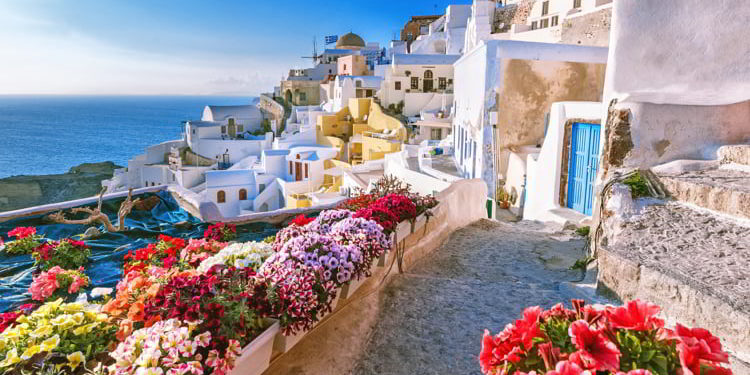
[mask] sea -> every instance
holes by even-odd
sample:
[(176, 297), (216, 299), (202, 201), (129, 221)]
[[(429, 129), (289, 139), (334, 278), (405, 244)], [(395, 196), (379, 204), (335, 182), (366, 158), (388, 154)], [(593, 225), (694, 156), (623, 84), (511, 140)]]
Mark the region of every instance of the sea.
[(71, 167), (88, 162), (112, 161), (121, 166), (126, 166), (129, 159), (144, 152), (147, 146), (181, 137), (183, 121), (200, 119), (205, 105), (240, 105), (253, 103), (257, 98), (253, 97), (201, 96), (0, 96), (0, 178), (18, 175), (38, 175), (66, 173)]

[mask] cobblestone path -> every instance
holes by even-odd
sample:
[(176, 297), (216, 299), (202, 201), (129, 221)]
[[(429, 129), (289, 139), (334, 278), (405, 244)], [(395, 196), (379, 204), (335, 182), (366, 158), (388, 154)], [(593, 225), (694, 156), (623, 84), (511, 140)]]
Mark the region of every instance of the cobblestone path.
[(397, 276), (385, 290), (386, 296), (378, 324), (368, 341), (366, 348), (353, 373), (357, 375), (374, 374), (388, 375), (405, 374), (413, 375), (480, 374), (479, 365), (476, 359), (481, 347), (481, 338), (485, 328), (497, 333), (508, 323), (519, 318), (523, 307), (537, 305), (548, 307), (574, 297), (564, 294), (559, 287), (560, 283), (581, 280), (582, 272), (569, 270), (570, 265), (583, 256), (584, 240), (572, 233), (552, 233), (540, 224), (522, 222), (518, 223), (503, 223), (481, 221), (456, 231), (446, 243), (406, 274)]

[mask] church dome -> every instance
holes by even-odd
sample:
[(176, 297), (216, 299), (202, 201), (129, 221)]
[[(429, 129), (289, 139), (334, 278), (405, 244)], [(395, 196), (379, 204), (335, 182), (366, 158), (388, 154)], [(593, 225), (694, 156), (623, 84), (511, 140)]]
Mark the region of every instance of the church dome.
[(365, 48), (365, 43), (363, 39), (359, 36), (353, 33), (348, 33), (341, 36), (338, 40), (336, 44), (336, 48), (342, 49), (361, 48)]

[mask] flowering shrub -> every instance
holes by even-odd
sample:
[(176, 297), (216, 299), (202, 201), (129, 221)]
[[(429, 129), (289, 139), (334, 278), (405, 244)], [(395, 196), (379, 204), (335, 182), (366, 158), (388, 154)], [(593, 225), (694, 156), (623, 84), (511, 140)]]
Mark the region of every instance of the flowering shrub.
[(348, 210), (325, 210), (320, 213), (318, 217), (314, 219), (311, 223), (307, 225), (305, 229), (309, 232), (313, 232), (319, 234), (327, 234), (330, 230), (331, 226), (337, 222), (343, 220), (352, 216), (352, 212)]
[(720, 365), (728, 362), (728, 356), (722, 349), (720, 341), (706, 330), (686, 328), (678, 324), (675, 330), (664, 328), (664, 321), (655, 317), (661, 311), (658, 306), (637, 300), (620, 307), (584, 306), (583, 301), (573, 300), (574, 311), (567, 309), (560, 304), (547, 311), (537, 307), (527, 308), (523, 313), (523, 317), (494, 336), (485, 331), (479, 360), (484, 374), (529, 374), (568, 375), (585, 374), (672, 375), (731, 374), (731, 370)]
[(226, 242), (234, 240), (237, 236), (236, 231), (236, 225), (223, 223), (220, 222), (209, 226), (204, 232), (204, 239), (211, 239), (217, 241)]
[(84, 242), (71, 239), (63, 239), (59, 241), (48, 241), (33, 250), (32, 256), (35, 260), (35, 264), (42, 270), (48, 270), (54, 267), (59, 267), (65, 269), (77, 269), (87, 264), (91, 255), (91, 250)]
[(293, 238), (303, 235), (309, 231), (307, 226), (290, 225), (277, 232), (273, 240), (272, 245), (272, 249), (276, 252), (280, 251), (284, 244)]
[(383, 205), (372, 204), (372, 206), (358, 210), (353, 216), (355, 218), (361, 218), (373, 221), (380, 225), (385, 232), (389, 233), (394, 230), (399, 221), (399, 217)]
[(297, 216), (290, 222), (290, 225), (304, 226), (311, 222), (315, 220), (315, 218), (309, 218), (304, 215), (305, 214), (301, 214)]
[(416, 215), (418, 216), (428, 211), (428, 210), (437, 206), (438, 202), (436, 198), (430, 195), (425, 196), (418, 194), (411, 193), (407, 195), (411, 201), (415, 204), (416, 210)]
[(140, 325), (145, 319), (145, 304), (147, 299), (155, 297), (159, 291), (162, 285), (167, 283), (169, 276), (167, 269), (155, 266), (150, 266), (145, 270), (132, 270), (125, 275), (118, 283), (116, 287), (116, 297), (106, 303), (102, 307), (102, 311), (113, 317), (120, 318), (117, 339), (121, 341), (125, 339), (133, 330), (135, 325)]
[(208, 349), (219, 351), (221, 357), (230, 349), (230, 340), (235, 340), (242, 345), (248, 343), (267, 327), (258, 311), (266, 311), (262, 294), (259, 299), (253, 292), (255, 288), (254, 279), (255, 272), (251, 268), (241, 269), (230, 267), (214, 267), (206, 273), (193, 276), (175, 276), (152, 298), (147, 300), (144, 311), (147, 326), (159, 320), (175, 319), (198, 322), (198, 331), (212, 333)]
[(380, 197), (373, 194), (362, 194), (355, 197), (346, 200), (340, 203), (337, 207), (337, 209), (344, 209), (352, 211), (357, 211), (368, 207), (376, 201)]
[(171, 375), (184, 374), (210, 374), (219, 375), (228, 374), (240, 352), (240, 344), (234, 340), (230, 340), (228, 348), (222, 356), (217, 349), (208, 349), (213, 338), (210, 332), (198, 333), (197, 324), (193, 323), (184, 323), (176, 319), (172, 319), (164, 321), (156, 322), (153, 326), (136, 331), (123, 342), (118, 345), (111, 355), (116, 360), (115, 364), (109, 366), (110, 375), (161, 374)]
[(416, 205), (407, 197), (403, 195), (389, 194), (377, 200), (373, 205), (381, 205), (386, 208), (396, 216), (398, 217), (398, 221), (410, 220), (416, 217), (417, 215)]
[(85, 309), (83, 305), (77, 303), (63, 304), (61, 298), (53, 302), (47, 302), (29, 315), (16, 318), (16, 325), (0, 333), (0, 359), (0, 371), (9, 372), (16, 368), (29, 365), (35, 365), (48, 359), (55, 357), (55, 361), (62, 359), (61, 368), (71, 372), (86, 364), (88, 360), (105, 356), (114, 338), (115, 326), (109, 323), (107, 315)]
[(377, 259), (391, 247), (391, 242), (388, 236), (385, 235), (382, 227), (373, 221), (360, 218), (347, 218), (333, 225), (329, 234), (330, 237), (339, 244), (346, 246), (354, 246), (360, 250), (361, 254), (361, 260), (355, 263), (355, 276), (360, 279), (363, 276), (369, 276), (370, 268), (373, 262)]
[(362, 256), (358, 247), (352, 245), (346, 246), (339, 245), (330, 237), (314, 233), (310, 233), (294, 238), (287, 242), (279, 253), (279, 261), (290, 259), (312, 269), (315, 273), (321, 275), (324, 281), (333, 281), (339, 286), (351, 280), (355, 270), (355, 264), (361, 262)]
[(331, 281), (323, 281), (313, 269), (297, 262), (287, 259), (288, 255), (281, 253), (275, 253), (263, 265), (256, 276), (257, 284), (256, 292), (266, 294), (265, 298), (268, 308), (269, 315), (277, 318), (285, 334), (289, 335), (308, 330), (326, 313), (331, 311), (331, 304), (335, 296), (335, 284)]
[(36, 227), (17, 227), (6, 234), (11, 237), (16, 237), (13, 241), (6, 243), (4, 250), (10, 254), (30, 254), (35, 248), (41, 244), (42, 236), (36, 234)]
[(271, 245), (261, 242), (248, 242), (246, 243), (239, 243), (233, 244), (225, 248), (214, 255), (202, 261), (196, 270), (200, 273), (205, 273), (214, 266), (219, 264), (242, 269), (249, 268), (255, 271), (262, 265), (264, 261), (274, 253)]
[(47, 271), (43, 272), (34, 278), (29, 289), (33, 300), (40, 301), (54, 300), (60, 298), (64, 299), (69, 296), (77, 294), (82, 287), (87, 287), (90, 283), (90, 279), (83, 273), (84, 269), (82, 267), (78, 270), (65, 270), (56, 265)]
[(150, 265), (162, 266), (166, 268), (171, 268), (178, 260), (178, 253), (187, 245), (183, 239), (171, 237), (164, 235), (158, 235), (158, 242), (149, 244), (146, 248), (137, 249), (134, 253), (130, 251), (124, 257), (125, 262), (124, 267), (124, 274), (128, 274), (131, 270), (143, 270)]
[(215, 254), (226, 247), (229, 243), (216, 241), (211, 239), (190, 239), (188, 245), (180, 252), (180, 261), (192, 267), (197, 267), (201, 262)]

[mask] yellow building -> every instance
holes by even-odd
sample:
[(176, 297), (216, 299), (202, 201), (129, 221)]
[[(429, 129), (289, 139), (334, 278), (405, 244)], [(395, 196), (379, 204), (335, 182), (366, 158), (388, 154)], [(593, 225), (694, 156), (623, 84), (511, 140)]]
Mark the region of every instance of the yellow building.
[(345, 154), (347, 163), (355, 165), (368, 161), (382, 159), (385, 154), (401, 151), (402, 144), (407, 140), (407, 130), (399, 120), (383, 113), (381, 107), (370, 98), (362, 99), (353, 98), (349, 100), (348, 106), (333, 115), (318, 116), (317, 131), (317, 140), (318, 144), (339, 148), (339, 161)]

